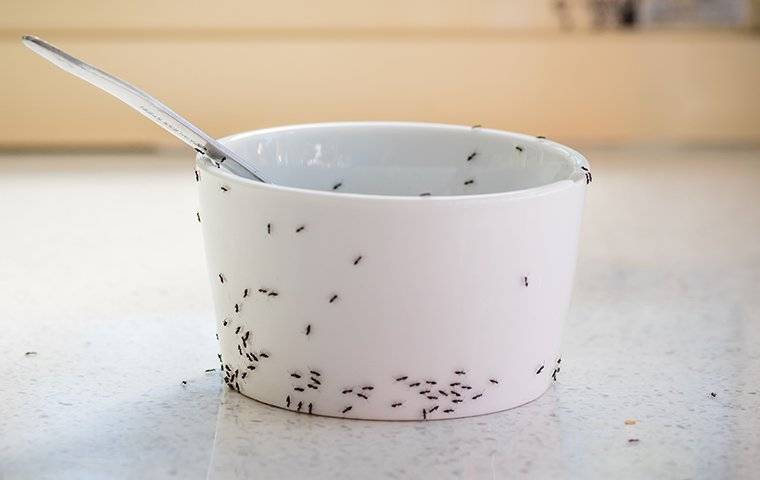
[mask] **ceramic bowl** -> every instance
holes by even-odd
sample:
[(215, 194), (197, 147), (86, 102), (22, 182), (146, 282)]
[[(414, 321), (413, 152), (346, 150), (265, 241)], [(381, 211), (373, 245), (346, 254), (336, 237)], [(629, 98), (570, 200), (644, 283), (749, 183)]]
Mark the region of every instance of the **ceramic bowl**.
[(570, 302), (584, 196), (590, 176), (587, 162), (579, 153), (546, 139), (488, 129), (434, 124), (357, 122), (305, 125), (247, 132), (223, 139), (224, 145), (249, 158), (276, 184), (264, 184), (235, 176), (197, 157), (201, 222), (216, 314), (224, 381), (234, 390), (262, 402), (302, 413), (361, 419), (428, 420), (469, 416), (504, 410), (540, 397), (560, 371), (560, 333)]

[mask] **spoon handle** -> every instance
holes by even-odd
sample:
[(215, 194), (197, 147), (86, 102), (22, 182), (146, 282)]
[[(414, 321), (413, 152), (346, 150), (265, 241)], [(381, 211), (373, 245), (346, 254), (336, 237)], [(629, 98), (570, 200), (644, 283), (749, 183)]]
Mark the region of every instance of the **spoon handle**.
[(199, 153), (206, 156), (235, 174), (263, 182), (269, 183), (256, 167), (227, 148), (152, 96), (132, 85), (76, 58), (35, 36), (24, 36), (21, 41), (33, 51), (57, 66), (118, 98), (193, 148)]

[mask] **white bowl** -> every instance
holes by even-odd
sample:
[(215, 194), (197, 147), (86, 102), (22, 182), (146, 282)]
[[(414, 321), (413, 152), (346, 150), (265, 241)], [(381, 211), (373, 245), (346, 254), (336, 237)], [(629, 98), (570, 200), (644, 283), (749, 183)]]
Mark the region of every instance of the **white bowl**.
[(271, 405), (306, 413), (351, 418), (407, 420), (453, 418), (499, 411), (527, 403), (544, 393), (559, 369), (561, 328), (570, 302), (582, 210), (588, 178), (586, 160), (575, 151), (545, 139), (487, 129), (433, 124), (360, 122), (294, 126), (242, 133), (222, 140), (225, 145), (251, 159), (276, 185), (259, 183), (234, 176), (198, 157), (200, 213), (215, 306), (225, 382), (242, 394)]

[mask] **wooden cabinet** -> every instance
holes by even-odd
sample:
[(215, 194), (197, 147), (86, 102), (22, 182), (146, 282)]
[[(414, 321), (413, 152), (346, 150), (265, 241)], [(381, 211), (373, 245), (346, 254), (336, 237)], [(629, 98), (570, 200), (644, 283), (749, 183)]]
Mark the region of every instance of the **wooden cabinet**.
[(549, 2), (423, 0), (347, 1), (246, 1), (212, 2), (164, 1), (129, 1), (27, 2), (9, 0), (0, 7), (0, 52), (4, 67), (0, 79), (0, 148), (51, 146), (130, 146), (177, 145), (171, 137), (115, 100), (59, 70), (26, 50), (18, 40), (22, 33), (34, 33), (111, 72), (141, 86), (216, 135), (281, 124), (341, 120), (411, 120), (484, 125), (550, 136), (572, 142), (760, 141), (760, 36), (738, 32), (594, 32), (584, 29), (563, 33)]

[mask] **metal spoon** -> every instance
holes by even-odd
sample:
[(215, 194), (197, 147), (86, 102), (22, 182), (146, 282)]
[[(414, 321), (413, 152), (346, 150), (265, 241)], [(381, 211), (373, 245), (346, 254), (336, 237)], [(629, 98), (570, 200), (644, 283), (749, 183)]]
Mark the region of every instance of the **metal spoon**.
[(33, 51), (57, 66), (118, 98), (199, 152), (215, 162), (217, 166), (222, 166), (234, 174), (266, 183), (270, 183), (251, 162), (234, 153), (190, 122), (147, 93), (128, 83), (76, 58), (35, 36), (28, 35), (22, 37), (22, 42)]

